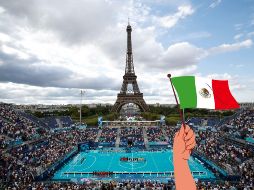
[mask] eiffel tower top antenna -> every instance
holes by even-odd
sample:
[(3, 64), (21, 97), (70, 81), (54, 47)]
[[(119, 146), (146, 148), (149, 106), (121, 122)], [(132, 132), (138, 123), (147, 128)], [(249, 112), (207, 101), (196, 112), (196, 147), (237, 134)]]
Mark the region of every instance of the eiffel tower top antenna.
[(126, 61), (125, 74), (133, 74), (135, 75), (134, 67), (133, 62), (132, 45), (131, 35), (132, 29), (129, 22), (129, 17), (128, 20), (128, 25), (126, 29), (127, 35), (127, 46)]

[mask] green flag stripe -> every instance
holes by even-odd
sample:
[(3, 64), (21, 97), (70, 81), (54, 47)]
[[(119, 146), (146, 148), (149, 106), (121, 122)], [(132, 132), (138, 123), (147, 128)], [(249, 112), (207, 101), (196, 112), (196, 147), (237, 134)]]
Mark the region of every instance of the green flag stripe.
[(172, 82), (177, 92), (180, 102), (180, 107), (181, 109), (186, 108), (196, 108), (197, 104), (197, 99), (195, 83), (195, 77), (193, 76), (185, 76), (183, 77), (174, 77), (172, 78)]

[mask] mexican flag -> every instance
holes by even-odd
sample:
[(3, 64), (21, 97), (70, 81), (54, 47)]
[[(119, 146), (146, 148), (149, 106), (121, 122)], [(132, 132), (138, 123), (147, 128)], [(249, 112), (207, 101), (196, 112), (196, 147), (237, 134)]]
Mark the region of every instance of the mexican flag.
[(204, 108), (220, 110), (233, 109), (239, 108), (240, 106), (232, 95), (229, 88), (228, 80), (216, 80), (198, 77), (192, 76), (183, 76), (179, 77), (172, 77), (171, 80), (173, 85), (177, 92), (180, 102), (180, 108)]

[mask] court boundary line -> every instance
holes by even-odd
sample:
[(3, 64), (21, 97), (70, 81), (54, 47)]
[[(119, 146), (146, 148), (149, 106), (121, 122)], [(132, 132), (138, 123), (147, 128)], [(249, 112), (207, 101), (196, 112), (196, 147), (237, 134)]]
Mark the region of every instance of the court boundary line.
[(152, 154), (150, 154), (150, 156), (152, 159), (155, 166), (157, 170), (157, 174), (159, 171), (159, 170), (157, 165)]
[[(70, 164), (70, 166), (67, 170), (67, 171), (71, 171), (72, 168), (74, 168), (74, 165)], [(79, 160), (77, 159), (79, 158), (81, 154), (78, 154), (76, 158), (76, 155), (74, 159), (75, 159)], [(61, 177), (64, 173), (65, 172), (61, 172)], [(68, 168), (69, 163), (67, 166)], [(75, 164), (75, 160), (74, 161)], [(77, 162), (77, 161), (76, 160), (76, 162)]]
[(115, 155), (114, 153), (111, 159), (110, 164), (108, 166), (108, 171), (110, 167), (111, 167), (113, 159), (115, 156)]

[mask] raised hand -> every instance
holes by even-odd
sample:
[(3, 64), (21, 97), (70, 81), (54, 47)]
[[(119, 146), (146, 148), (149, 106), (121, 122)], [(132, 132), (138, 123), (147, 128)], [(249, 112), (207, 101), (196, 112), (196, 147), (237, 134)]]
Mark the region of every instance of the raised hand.
[(185, 127), (181, 126), (180, 130), (175, 134), (173, 148), (174, 169), (175, 182), (176, 188), (178, 190), (195, 190), (196, 188), (195, 182), (191, 174), (191, 172), (188, 164), (188, 160), (190, 156), (191, 152), (191, 150), (195, 147), (196, 143), (195, 139), (195, 135), (192, 129), (187, 125)]
[(185, 130), (183, 126), (182, 125), (179, 131), (175, 134), (173, 146), (174, 157), (176, 157), (179, 159), (181, 159), (188, 160), (190, 156), (191, 152), (191, 150), (195, 147), (196, 143), (195, 139), (195, 135), (192, 129), (187, 125), (185, 126)]

